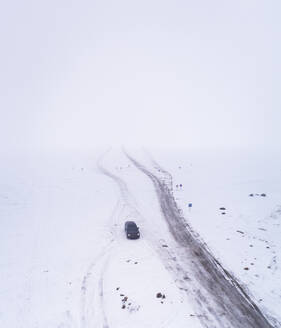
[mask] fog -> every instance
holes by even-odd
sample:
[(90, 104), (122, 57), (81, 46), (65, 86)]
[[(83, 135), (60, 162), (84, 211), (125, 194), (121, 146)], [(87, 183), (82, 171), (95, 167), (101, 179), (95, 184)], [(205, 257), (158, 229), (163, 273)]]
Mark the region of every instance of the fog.
[(169, 147), (254, 147), (269, 148), (280, 147), (280, 125), (281, 119), (280, 102), (280, 30), (280, 1), (212, 1), (206, 0), (164, 1), (154, 0), (131, 1), (127, 0), (113, 1), (46, 1), (16, 0), (1, 4), (1, 100), (0, 149), (81, 149), (107, 145), (135, 145)]

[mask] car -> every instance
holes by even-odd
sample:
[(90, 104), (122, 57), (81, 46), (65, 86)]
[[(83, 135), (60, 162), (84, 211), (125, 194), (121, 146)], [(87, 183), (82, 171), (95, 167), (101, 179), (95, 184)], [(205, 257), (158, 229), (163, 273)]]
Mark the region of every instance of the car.
[(140, 234), (139, 229), (135, 222), (133, 221), (126, 221), (125, 224), (125, 232), (128, 239), (136, 239), (140, 238)]

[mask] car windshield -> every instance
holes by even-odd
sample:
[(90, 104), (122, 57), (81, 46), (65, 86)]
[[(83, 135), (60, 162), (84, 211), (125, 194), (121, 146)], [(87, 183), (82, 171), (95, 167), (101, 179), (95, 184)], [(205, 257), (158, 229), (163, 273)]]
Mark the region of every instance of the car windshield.
[(127, 230), (130, 231), (138, 231), (138, 227), (134, 224), (130, 224), (127, 226)]

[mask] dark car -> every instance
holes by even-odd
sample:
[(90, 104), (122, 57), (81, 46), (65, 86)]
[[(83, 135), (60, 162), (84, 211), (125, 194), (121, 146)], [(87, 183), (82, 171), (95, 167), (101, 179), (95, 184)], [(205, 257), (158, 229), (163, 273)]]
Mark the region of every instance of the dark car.
[(135, 222), (133, 221), (128, 221), (126, 222), (125, 223), (125, 232), (128, 239), (138, 239), (140, 236), (139, 229)]

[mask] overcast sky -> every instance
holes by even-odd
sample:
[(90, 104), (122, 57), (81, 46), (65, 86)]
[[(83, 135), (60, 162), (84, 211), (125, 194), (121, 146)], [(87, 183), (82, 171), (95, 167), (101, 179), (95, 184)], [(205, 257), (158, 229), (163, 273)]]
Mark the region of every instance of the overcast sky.
[(0, 143), (1, 148), (52, 148), (65, 147), (82, 148), (100, 145), (111, 145), (192, 146), (281, 146), (280, 76), (281, 38), (281, 2), (270, 0), (220, 0), (169, 0), (98, 0), (61, 1), (57, 0), (15, 0), (2, 2), (0, 10), (1, 58), (1, 104)]

